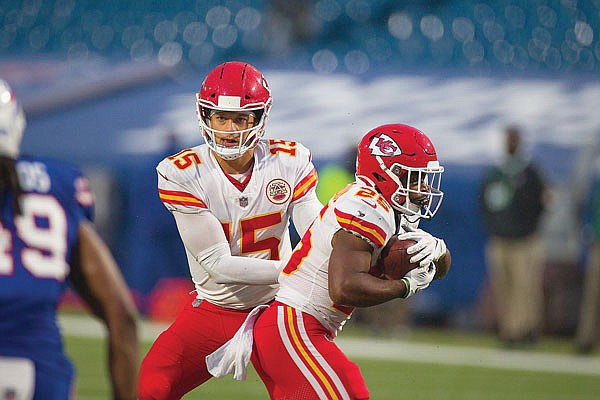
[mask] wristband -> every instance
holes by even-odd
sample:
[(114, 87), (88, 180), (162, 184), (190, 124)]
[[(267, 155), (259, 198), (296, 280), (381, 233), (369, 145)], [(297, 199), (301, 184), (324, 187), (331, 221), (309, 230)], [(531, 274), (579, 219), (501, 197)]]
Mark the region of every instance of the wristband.
[(410, 281), (406, 278), (402, 278), (401, 280), (405, 283), (406, 291), (404, 295), (400, 298), (404, 299), (408, 298), (410, 294)]

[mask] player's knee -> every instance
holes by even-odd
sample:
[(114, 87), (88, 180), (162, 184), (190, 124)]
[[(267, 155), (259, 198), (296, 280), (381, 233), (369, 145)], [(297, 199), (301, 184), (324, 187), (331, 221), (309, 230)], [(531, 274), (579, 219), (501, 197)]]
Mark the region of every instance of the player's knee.
[(168, 400), (177, 398), (173, 392), (172, 380), (167, 373), (154, 365), (151, 358), (144, 359), (140, 368), (138, 379), (138, 400)]
[(171, 393), (172, 389), (171, 384), (167, 379), (158, 375), (147, 376), (140, 376), (138, 384), (138, 400), (168, 400), (174, 398)]

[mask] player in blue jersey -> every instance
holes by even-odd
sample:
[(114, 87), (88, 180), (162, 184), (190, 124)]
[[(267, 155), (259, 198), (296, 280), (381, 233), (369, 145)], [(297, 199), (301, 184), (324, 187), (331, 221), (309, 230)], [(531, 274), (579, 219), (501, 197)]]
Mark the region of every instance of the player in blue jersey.
[(108, 248), (96, 232), (91, 222), (94, 205), (94, 198), (86, 178), (75, 167), (55, 161), (19, 155), (19, 148), (25, 125), (24, 115), (8, 84), (0, 79), (0, 353), (0, 398), (63, 400), (75, 398), (74, 369), (63, 350), (61, 335), (56, 319), (58, 303), (69, 281), (89, 306), (92, 312), (104, 322), (107, 328), (108, 359), (114, 399), (134, 399), (138, 362), (137, 313), (119, 269)]

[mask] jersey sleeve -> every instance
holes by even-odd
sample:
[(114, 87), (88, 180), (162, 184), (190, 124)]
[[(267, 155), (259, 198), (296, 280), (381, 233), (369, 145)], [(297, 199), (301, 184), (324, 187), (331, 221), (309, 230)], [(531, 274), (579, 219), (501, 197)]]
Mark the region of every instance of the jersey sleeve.
[(200, 179), (198, 169), (193, 165), (183, 169), (168, 157), (160, 162), (156, 168), (158, 177), (158, 193), (161, 200), (167, 209), (172, 212), (179, 212), (189, 214), (194, 214), (209, 209), (204, 199), (202, 188), (200, 186)]
[(293, 192), (292, 202), (305, 201), (310, 201), (313, 194), (316, 198), (317, 172), (312, 161), (312, 156), (310, 152), (306, 147), (299, 143), (296, 143), (297, 151), (297, 176)]
[(385, 246), (389, 239), (395, 232), (395, 225), (394, 214), (389, 205), (381, 201), (377, 201), (380, 196), (371, 190), (366, 191), (364, 195), (361, 195), (361, 191), (355, 187), (344, 193), (337, 199), (333, 203), (333, 210), (337, 222), (341, 228), (365, 240), (376, 249), (380, 249)]
[[(294, 157), (289, 158), (291, 165), (294, 169), (294, 177), (295, 177), (291, 204), (290, 205), (292, 220), (300, 236), (302, 236), (324, 205), (318, 199), (316, 194), (317, 178), (317, 172), (312, 161), (312, 156), (309, 150), (304, 146), (297, 142), (282, 142), (289, 145), (294, 151)], [(279, 141), (272, 141), (270, 145), (274, 142), (276, 147), (279, 143)]]

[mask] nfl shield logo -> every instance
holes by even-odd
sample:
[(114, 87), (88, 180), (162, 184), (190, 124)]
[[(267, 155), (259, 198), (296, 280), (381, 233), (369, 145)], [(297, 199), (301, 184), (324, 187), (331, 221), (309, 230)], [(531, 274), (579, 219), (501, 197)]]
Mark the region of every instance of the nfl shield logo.
[(239, 205), (242, 207), (246, 207), (248, 204), (248, 198), (245, 196), (239, 198)]

